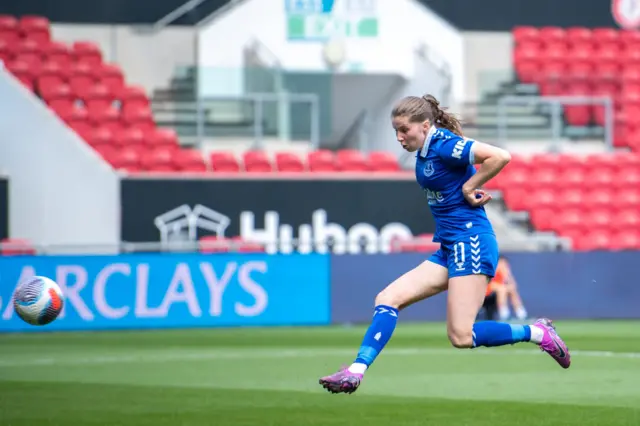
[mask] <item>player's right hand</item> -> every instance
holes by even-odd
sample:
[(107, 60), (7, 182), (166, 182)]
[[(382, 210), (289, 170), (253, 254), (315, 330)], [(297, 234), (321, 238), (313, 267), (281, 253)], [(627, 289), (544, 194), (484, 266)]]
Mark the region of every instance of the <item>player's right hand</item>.
[(465, 198), (470, 205), (474, 207), (479, 207), (484, 205), (488, 203), (492, 198), (490, 194), (485, 191), (481, 189), (465, 190), (463, 188), (463, 194)]

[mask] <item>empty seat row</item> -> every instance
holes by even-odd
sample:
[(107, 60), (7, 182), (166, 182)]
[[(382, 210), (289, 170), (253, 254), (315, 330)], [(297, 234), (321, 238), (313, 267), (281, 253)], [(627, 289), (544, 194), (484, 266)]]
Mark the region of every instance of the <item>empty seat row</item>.
[(314, 151), (303, 157), (293, 153), (281, 152), (270, 158), (266, 153), (259, 151), (244, 152), (241, 159), (229, 152), (213, 152), (210, 156), (210, 163), (213, 171), (235, 173), (243, 171), (250, 172), (270, 172), (274, 171), (291, 172), (302, 172), (306, 171), (319, 172), (351, 171), (356, 172), (374, 171), (379, 172), (399, 172), (400, 168), (397, 159), (392, 154), (385, 152), (372, 152), (367, 155), (357, 150), (341, 150), (336, 153), (327, 150)]

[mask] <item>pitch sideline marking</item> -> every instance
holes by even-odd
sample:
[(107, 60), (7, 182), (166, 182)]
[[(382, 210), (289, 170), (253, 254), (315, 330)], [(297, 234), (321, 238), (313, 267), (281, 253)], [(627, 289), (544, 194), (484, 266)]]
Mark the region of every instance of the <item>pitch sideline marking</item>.
[[(200, 360), (249, 359), (265, 359), (296, 358), (326, 356), (354, 356), (354, 350), (338, 348), (275, 349), (241, 350), (234, 348), (193, 351), (182, 351), (178, 350), (142, 351), (132, 354), (97, 356), (69, 357), (66, 353), (59, 358), (51, 357), (45, 357), (29, 359), (3, 359), (0, 354), (0, 368), (28, 366), (75, 365), (92, 365), (130, 363), (169, 362)], [(522, 355), (541, 355), (539, 350), (528, 350), (520, 349), (503, 351), (494, 349), (481, 348), (473, 350), (467, 350), (439, 348), (390, 348), (384, 351), (384, 356), (439, 355), (450, 355), (471, 356), (484, 355), (499, 356)], [(634, 352), (590, 351), (572, 350), (571, 355), (579, 357), (631, 359), (640, 359), (640, 353)]]

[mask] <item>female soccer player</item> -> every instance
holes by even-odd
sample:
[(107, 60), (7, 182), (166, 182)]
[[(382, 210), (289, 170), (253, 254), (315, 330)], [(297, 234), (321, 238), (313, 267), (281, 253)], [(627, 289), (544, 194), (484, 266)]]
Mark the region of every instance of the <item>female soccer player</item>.
[[(488, 281), (494, 276), (498, 259), (497, 239), (483, 207), (492, 197), (479, 188), (499, 173), (510, 160), (510, 154), (502, 149), (463, 137), (459, 121), (439, 107), (438, 101), (431, 95), (420, 97), (405, 97), (393, 108), (391, 116), (397, 139), (405, 150), (416, 153), (416, 179), (426, 194), (436, 225), (434, 242), (440, 242), (440, 249), (426, 261), (397, 279), (376, 296), (372, 322), (365, 335), (355, 361), (350, 366), (318, 380), (323, 387), (333, 393), (351, 393), (357, 390), (366, 371), (389, 341), (395, 328), (399, 311), (415, 303), (448, 289), (447, 310), (447, 333), (450, 341), (455, 348), (468, 348), (500, 346), (520, 342), (532, 342), (550, 355), (564, 368), (570, 367), (570, 355), (567, 347), (557, 334), (551, 321), (543, 318), (530, 325), (514, 325), (492, 321), (475, 322), (476, 316), (483, 302)], [(474, 164), (481, 165), (477, 173)]]

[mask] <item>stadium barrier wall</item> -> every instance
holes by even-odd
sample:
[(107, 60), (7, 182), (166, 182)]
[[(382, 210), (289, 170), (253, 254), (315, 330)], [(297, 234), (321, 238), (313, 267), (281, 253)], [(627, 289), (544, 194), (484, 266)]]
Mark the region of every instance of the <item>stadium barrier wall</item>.
[(119, 178), (117, 173), (87, 144), (51, 110), (0, 64), (0, 132), (2, 140), (0, 144), (0, 170), (11, 177), (9, 212), (11, 218), (10, 233), (13, 238), (24, 238), (37, 245), (65, 246), (94, 245), (116, 245), (119, 241)]
[(0, 175), (0, 239), (3, 239), (9, 237), (9, 179)]
[[(0, 331), (39, 331), (174, 328), (230, 326), (323, 325), (330, 323), (330, 310), (329, 255), (251, 255), (143, 254), (114, 256), (21, 256), (0, 258)], [(29, 326), (14, 313), (11, 297), (18, 282), (35, 275), (47, 276), (57, 281), (65, 296), (64, 310), (56, 321), (44, 327)]]
[[(293, 178), (274, 178), (272, 174), (266, 174), (264, 178), (196, 179), (175, 179), (131, 178), (123, 179), (121, 185), (121, 239), (128, 242), (195, 241), (206, 235), (233, 236), (265, 244), (269, 253), (293, 251), (296, 246), (298, 251), (307, 252), (314, 248), (320, 252), (331, 249), (333, 253), (369, 253), (388, 252), (393, 239), (434, 232), (434, 224), (428, 209), (427, 199), (413, 179), (354, 178), (332, 179), (313, 176), (307, 179)], [(328, 239), (328, 243), (313, 242)]]
[[(640, 319), (640, 287), (634, 278), (640, 252), (596, 252), (582, 253), (549, 252), (545, 253), (506, 253), (517, 282), (519, 290), (530, 316), (546, 316), (556, 319)], [(331, 264), (332, 302), (332, 323), (368, 323), (371, 318), (375, 297), (387, 284), (428, 258), (430, 254), (408, 254), (376, 255), (351, 255), (333, 256)], [(442, 294), (405, 309), (400, 316), (403, 321), (444, 321), (446, 317), (446, 294)]]

